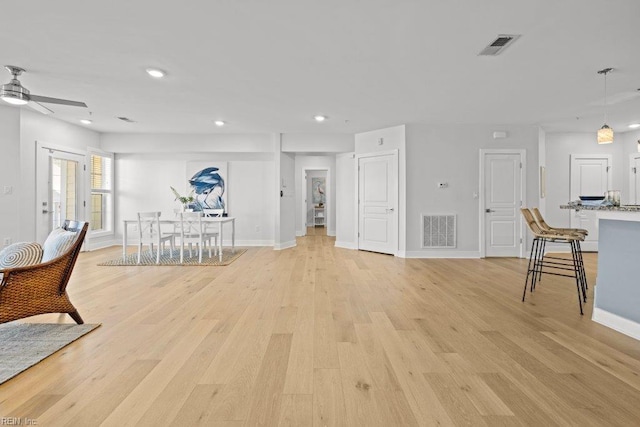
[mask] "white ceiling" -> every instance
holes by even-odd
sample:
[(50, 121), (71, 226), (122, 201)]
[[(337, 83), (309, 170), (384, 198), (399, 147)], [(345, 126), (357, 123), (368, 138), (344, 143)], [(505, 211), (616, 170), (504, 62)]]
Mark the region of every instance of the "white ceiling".
[[(594, 131), (603, 124), (604, 79), (595, 71), (610, 66), (616, 70), (608, 76), (609, 99), (619, 101), (609, 107), (609, 124), (618, 132), (627, 130), (627, 124), (640, 121), (640, 24), (640, 0), (322, 0), (192, 0), (180, 2), (151, 0), (65, 1), (40, 0), (11, 2), (4, 10), (0, 36), (0, 64), (18, 65), (29, 70), (20, 80), (33, 94), (85, 101), (89, 110), (48, 104), (59, 119), (75, 123), (92, 112), (95, 130), (106, 132), (202, 133), (225, 132), (360, 132), (404, 123), (539, 124), (549, 131)], [(523, 35), (498, 57), (481, 57), (476, 54), (500, 33)], [(169, 72), (164, 80), (152, 80), (143, 70), (153, 65)], [(331, 119), (321, 124), (312, 121), (313, 114), (327, 114)], [(223, 129), (214, 126), (214, 118), (229, 122)], [(127, 116), (138, 123), (127, 124), (114, 117)], [(11, 76), (2, 69), (0, 83), (7, 83)]]

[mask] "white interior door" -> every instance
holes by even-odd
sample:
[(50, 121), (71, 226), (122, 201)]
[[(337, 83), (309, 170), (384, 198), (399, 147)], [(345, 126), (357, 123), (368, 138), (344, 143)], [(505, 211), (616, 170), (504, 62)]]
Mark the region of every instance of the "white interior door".
[[(571, 155), (570, 190), (570, 200), (578, 200), (580, 196), (603, 196), (606, 191), (612, 188), (611, 171), (612, 155)], [(597, 251), (598, 232), (596, 212), (587, 210), (571, 210), (571, 228), (582, 228), (588, 230), (589, 234), (581, 245), (582, 249), (588, 251)]]
[(629, 204), (633, 204), (635, 205), (640, 204), (640, 153), (635, 153), (630, 155), (630, 185)]
[(84, 189), (83, 184), (85, 157), (82, 155), (59, 151), (47, 148), (39, 147), (37, 155), (37, 164), (36, 207), (37, 211), (36, 222), (36, 240), (42, 244), (53, 228), (59, 227), (65, 219), (84, 220)]
[(359, 208), (358, 249), (391, 254), (396, 254), (398, 241), (398, 214), (397, 210), (398, 200), (398, 157), (397, 152), (383, 154), (362, 156), (358, 157), (358, 204)]
[(485, 257), (521, 257), (522, 236), (521, 217), (519, 210), (522, 205), (523, 196), (522, 167), (524, 161), (522, 152), (494, 152), (488, 151), (483, 154), (484, 166), (483, 170), (484, 198), (484, 233)]

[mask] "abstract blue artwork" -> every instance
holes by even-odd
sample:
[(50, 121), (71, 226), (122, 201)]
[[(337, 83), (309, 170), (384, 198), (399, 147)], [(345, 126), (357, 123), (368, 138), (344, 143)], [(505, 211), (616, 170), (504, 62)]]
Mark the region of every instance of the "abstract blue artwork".
[(195, 162), (188, 165), (188, 173), (195, 170), (195, 172), (189, 174), (188, 180), (190, 187), (193, 191), (195, 200), (189, 206), (195, 211), (201, 211), (204, 209), (224, 209), (227, 213), (227, 205), (226, 201), (227, 197), (226, 190), (227, 183), (225, 181), (226, 175), (226, 162), (209, 163), (210, 166), (202, 167), (202, 162)]

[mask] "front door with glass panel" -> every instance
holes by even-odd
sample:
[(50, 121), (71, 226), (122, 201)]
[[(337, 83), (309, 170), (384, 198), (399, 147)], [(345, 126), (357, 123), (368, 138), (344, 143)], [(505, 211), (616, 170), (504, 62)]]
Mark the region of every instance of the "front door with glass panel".
[(84, 213), (83, 178), (85, 157), (81, 155), (58, 151), (49, 148), (39, 147), (37, 158), (37, 184), (36, 193), (37, 200), (36, 211), (36, 240), (42, 243), (53, 229), (61, 226), (65, 219), (78, 220), (84, 220)]

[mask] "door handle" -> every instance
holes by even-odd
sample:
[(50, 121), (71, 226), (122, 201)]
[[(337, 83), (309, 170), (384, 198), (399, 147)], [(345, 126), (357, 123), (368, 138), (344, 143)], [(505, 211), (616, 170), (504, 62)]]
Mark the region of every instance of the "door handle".
[(43, 209), (42, 212), (44, 214), (50, 213), (50, 211), (45, 209)]
[(488, 208), (484, 210), (486, 211), (484, 212), (489, 213), (494, 212), (496, 211)]

